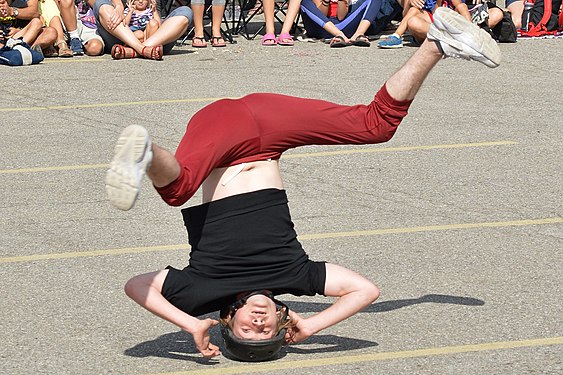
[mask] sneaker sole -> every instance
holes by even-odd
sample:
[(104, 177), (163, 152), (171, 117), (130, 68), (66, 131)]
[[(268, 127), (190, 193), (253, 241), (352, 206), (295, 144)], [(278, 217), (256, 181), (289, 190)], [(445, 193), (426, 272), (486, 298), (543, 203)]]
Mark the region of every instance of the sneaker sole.
[(385, 46), (380, 46), (378, 45), (379, 48), (384, 49), (394, 49), (403, 48), (403, 44), (399, 44), (401, 45)]
[(118, 140), (114, 150), (114, 157), (111, 162), (110, 167), (106, 174), (105, 180), (106, 190), (111, 204), (117, 208), (126, 211), (131, 209), (134, 205), (138, 197), (140, 190), (140, 182), (144, 175), (144, 171), (141, 171), (141, 176), (136, 175), (136, 164), (147, 157), (147, 152), (151, 152), (150, 149), (151, 142), (147, 131), (142, 126), (132, 125), (124, 129)]
[[(436, 9), (434, 16), (434, 26), (440, 31), (447, 33), (452, 38), (442, 39), (439, 35), (430, 35), (440, 40), (459, 50), (463, 50), (462, 44), (468, 47), (478, 54), (483, 56), (486, 60), (477, 60), (492, 68), (499, 66), (501, 61), (501, 53), (497, 44), (490, 36), (487, 32), (470, 23), (461, 15), (444, 7)], [(453, 38), (454, 35), (460, 37), (460, 41)], [(472, 37), (467, 37), (468, 33)], [(431, 34), (432, 27), (429, 32)]]

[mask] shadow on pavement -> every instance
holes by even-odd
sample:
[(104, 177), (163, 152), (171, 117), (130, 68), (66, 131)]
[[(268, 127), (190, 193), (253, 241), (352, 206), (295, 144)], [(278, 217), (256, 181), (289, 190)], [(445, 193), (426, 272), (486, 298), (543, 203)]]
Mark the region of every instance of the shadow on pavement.
[[(140, 343), (124, 351), (124, 355), (135, 357), (146, 357), (150, 356), (192, 361), (196, 363), (210, 365), (218, 363), (215, 359), (210, 360), (202, 358), (195, 346), (190, 335), (183, 331), (179, 331), (162, 335), (156, 339)], [(336, 352), (360, 349), (379, 345), (375, 342), (351, 338), (341, 337), (333, 335), (314, 335), (304, 342), (284, 348), (278, 358), (283, 356), (287, 353), (310, 354)], [(483, 306), (485, 302), (477, 298), (435, 294), (429, 294), (417, 298), (388, 301), (372, 304), (361, 312), (370, 313), (386, 312), (409, 306), (425, 303), (453, 304), (471, 306)], [(313, 303), (290, 301), (286, 303), (290, 308), (300, 313), (305, 312), (319, 312), (332, 305), (327, 303)], [(222, 339), (217, 332), (211, 332), (211, 342), (222, 343)]]

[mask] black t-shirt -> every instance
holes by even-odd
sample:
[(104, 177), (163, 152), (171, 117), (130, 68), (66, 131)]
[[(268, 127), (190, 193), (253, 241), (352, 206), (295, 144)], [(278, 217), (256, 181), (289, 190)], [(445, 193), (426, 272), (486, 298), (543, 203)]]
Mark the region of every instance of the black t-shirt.
[(324, 262), (314, 262), (310, 260), (299, 242), (290, 216), (287, 197), (284, 190), (272, 189), (265, 189), (257, 191), (233, 196), (182, 210), (184, 221), (188, 231), (189, 241), (192, 248), (188, 267), (180, 270), (170, 267), (168, 275), (164, 283), (162, 293), (167, 300), (180, 309), (191, 315), (196, 316), (218, 310), (234, 301), (237, 293), (267, 289), (277, 295), (287, 293), (295, 295), (312, 295), (324, 293), (326, 273)]

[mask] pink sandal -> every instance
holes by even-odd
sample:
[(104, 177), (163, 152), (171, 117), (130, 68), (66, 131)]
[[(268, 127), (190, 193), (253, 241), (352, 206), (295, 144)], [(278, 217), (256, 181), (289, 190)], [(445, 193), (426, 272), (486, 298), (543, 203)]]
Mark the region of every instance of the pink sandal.
[(294, 41), (292, 37), (289, 33), (280, 33), (280, 34), (277, 38), (277, 44), (284, 46), (294, 46)]
[(261, 42), (262, 46), (272, 46), (277, 44), (277, 41), (275, 35), (271, 33), (267, 33), (261, 38)]

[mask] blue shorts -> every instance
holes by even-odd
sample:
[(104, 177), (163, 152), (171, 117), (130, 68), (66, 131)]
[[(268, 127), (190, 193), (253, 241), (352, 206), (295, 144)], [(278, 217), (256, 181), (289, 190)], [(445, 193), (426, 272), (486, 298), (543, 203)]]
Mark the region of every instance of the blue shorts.
[[(110, 54), (113, 45), (118, 44), (124, 44), (122, 41), (104, 29), (99, 21), (99, 10), (102, 5), (109, 5), (113, 7), (113, 4), (111, 0), (96, 0), (93, 9), (96, 19), (98, 26), (98, 32), (102, 38), (104, 42), (105, 46), (105, 52)], [(163, 21), (163, 24), (167, 20), (173, 17), (180, 16), (185, 16), (188, 20), (189, 24), (191, 24), (193, 19), (193, 15), (192, 11), (189, 7), (185, 6), (181, 6), (173, 10)], [(166, 54), (170, 53), (177, 41), (173, 41), (163, 46), (163, 53)]]
[(505, 8), (506, 8), (513, 3), (517, 2), (518, 1), (524, 1), (522, 0), (505, 0)]

